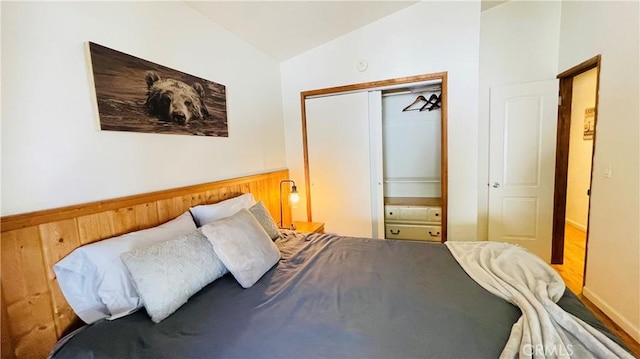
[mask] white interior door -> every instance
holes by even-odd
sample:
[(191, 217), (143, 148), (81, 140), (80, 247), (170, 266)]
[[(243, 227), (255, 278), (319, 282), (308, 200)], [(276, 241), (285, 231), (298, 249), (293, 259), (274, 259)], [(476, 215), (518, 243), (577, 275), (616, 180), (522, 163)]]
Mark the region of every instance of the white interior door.
[(325, 222), (325, 232), (358, 237), (372, 237), (371, 165), (369, 136), (368, 97), (367, 91), (309, 99), (305, 100), (311, 209), (313, 221)]
[(518, 244), (528, 249), (549, 263), (551, 256), (556, 138), (558, 86), (557, 79), (538, 82), (492, 87), (490, 98), (490, 157), (489, 180), (489, 240)]

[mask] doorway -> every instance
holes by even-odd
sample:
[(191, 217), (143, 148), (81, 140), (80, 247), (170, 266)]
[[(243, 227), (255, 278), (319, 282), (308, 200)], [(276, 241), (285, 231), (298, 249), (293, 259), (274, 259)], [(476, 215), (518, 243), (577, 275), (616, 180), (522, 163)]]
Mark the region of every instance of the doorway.
[(561, 274), (570, 289), (577, 294), (581, 293), (586, 273), (586, 258), (593, 158), (596, 133), (600, 56), (598, 55), (558, 75), (560, 82), (560, 101), (558, 109), (558, 125), (553, 230), (552, 263)]

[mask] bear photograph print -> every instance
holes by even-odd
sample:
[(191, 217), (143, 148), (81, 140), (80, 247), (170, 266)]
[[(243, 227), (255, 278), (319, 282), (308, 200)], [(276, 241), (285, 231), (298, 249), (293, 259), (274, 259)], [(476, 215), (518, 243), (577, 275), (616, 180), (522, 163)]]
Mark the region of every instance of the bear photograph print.
[(106, 130), (224, 137), (228, 137), (228, 130), (226, 104), (226, 89), (223, 85), (194, 76), (157, 64), (90, 42), (89, 47), (101, 129)]

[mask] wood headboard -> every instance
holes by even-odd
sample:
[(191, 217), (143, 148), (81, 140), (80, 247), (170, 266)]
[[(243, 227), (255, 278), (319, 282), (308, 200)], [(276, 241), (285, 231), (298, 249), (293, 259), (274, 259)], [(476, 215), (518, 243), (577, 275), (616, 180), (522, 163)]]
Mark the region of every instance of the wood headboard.
[[(75, 323), (79, 320), (66, 301), (60, 290), (52, 268), (55, 263), (79, 246), (126, 233), (155, 226), (176, 217), (195, 205), (213, 203), (245, 193), (252, 193), (256, 200), (262, 200), (276, 222), (280, 218), (279, 181), (289, 178), (289, 170), (283, 170), (239, 178), (72, 206), (29, 213), (1, 217), (1, 254), (2, 358), (45, 358), (58, 339)], [(284, 206), (283, 221), (285, 225), (291, 222), (291, 213), (288, 206)]]

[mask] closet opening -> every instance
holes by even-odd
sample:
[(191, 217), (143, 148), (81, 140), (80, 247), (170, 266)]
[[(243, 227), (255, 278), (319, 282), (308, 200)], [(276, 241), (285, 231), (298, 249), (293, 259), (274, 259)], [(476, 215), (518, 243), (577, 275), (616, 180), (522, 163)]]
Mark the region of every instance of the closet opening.
[[(445, 242), (447, 230), (447, 72), (342, 86), (301, 92), (302, 131), (307, 212), (307, 221), (317, 220), (325, 223), (325, 232), (345, 235)], [(346, 185), (357, 192), (341, 193), (341, 185)]]

